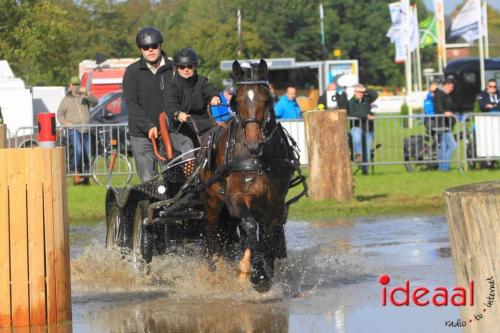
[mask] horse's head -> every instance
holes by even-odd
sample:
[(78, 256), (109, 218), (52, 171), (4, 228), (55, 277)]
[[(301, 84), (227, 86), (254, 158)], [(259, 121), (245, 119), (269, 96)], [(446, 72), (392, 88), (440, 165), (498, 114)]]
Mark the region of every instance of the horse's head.
[(262, 58), (259, 64), (252, 64), (249, 69), (244, 70), (237, 60), (233, 62), (233, 75), (236, 80), (236, 90), (235, 95), (231, 102), (233, 110), (235, 110), (237, 120), (243, 129), (245, 144), (252, 155), (259, 155), (262, 151), (262, 144), (266, 141), (268, 133), (268, 125), (274, 122), (274, 110), (273, 99), (271, 95), (267, 78), (268, 71), (267, 64)]

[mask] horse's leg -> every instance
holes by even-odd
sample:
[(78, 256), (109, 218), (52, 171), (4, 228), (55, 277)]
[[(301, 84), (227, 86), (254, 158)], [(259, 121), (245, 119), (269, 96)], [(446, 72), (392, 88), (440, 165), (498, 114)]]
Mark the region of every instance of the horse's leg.
[(272, 273), (267, 264), (263, 253), (260, 248), (258, 235), (259, 231), (259, 224), (257, 219), (247, 207), (241, 209), (242, 216), (240, 226), (245, 234), (245, 249), (243, 257), (243, 265), (247, 262), (245, 255), (248, 257), (248, 249), (250, 253), (251, 272), (250, 279), (255, 289), (261, 292), (269, 290), (271, 286)]
[(216, 195), (208, 195), (204, 197), (205, 209), (205, 244), (206, 256), (210, 270), (214, 271), (216, 267), (214, 257), (219, 252), (218, 245), (217, 232), (219, 220), (219, 214), (221, 210), (223, 203)]

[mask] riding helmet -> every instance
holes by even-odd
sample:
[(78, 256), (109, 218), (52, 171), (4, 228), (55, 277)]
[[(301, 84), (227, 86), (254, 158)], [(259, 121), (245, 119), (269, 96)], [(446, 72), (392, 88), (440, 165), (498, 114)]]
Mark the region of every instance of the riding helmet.
[(174, 61), (176, 66), (183, 65), (190, 65), (188, 64), (198, 65), (199, 63), (199, 58), (195, 51), (191, 48), (183, 48), (177, 52), (174, 58)]
[(143, 46), (154, 44), (159, 44), (163, 42), (163, 37), (158, 29), (154, 28), (156, 27), (148, 26), (150, 27), (145, 27), (141, 29), (138, 33), (136, 37), (136, 43), (139, 48)]

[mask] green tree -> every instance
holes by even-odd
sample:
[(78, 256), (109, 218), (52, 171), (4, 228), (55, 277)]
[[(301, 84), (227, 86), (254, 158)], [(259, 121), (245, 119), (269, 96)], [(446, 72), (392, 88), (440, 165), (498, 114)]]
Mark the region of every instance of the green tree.
[(41, 84), (64, 84), (71, 71), (72, 60), (70, 54), (72, 25), (67, 13), (57, 5), (46, 1), (33, 1), (16, 4), (17, 8), (16, 23), (10, 36), (7, 40), (8, 48), (2, 55), (7, 59), (16, 73), (23, 78), (28, 85)]

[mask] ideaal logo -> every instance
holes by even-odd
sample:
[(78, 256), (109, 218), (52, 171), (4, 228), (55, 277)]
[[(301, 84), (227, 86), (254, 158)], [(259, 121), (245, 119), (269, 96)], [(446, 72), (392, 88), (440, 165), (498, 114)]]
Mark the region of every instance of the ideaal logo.
[[(474, 305), (474, 281), (470, 281), (468, 291), (465, 287), (456, 286), (450, 293), (446, 287), (435, 287), (433, 291), (428, 288), (419, 286), (412, 290), (410, 284), (410, 280), (405, 280), (404, 286), (400, 287), (394, 287), (388, 292), (386, 287), (382, 287), (382, 305), (387, 306), (387, 300), (395, 306), (409, 306), (411, 302), (418, 306), (426, 306), (430, 304), (431, 301), (434, 306), (448, 306), (451, 302), (451, 305), (456, 306)], [(390, 275), (384, 274), (379, 277), (379, 283), (385, 286), (390, 283)], [(404, 297), (398, 300), (396, 296), (397, 293), (403, 295)]]
[[(382, 305), (387, 306), (388, 301), (395, 306), (408, 306), (412, 303), (418, 306), (428, 306), (431, 302), (435, 306), (474, 306), (474, 280), (469, 281), (468, 288), (460, 286), (455, 287), (450, 291), (445, 287), (440, 286), (436, 287), (431, 291), (429, 288), (420, 286), (412, 289), (409, 280), (405, 280), (404, 286), (399, 286), (392, 288), (389, 292), (387, 287), (382, 287)], [(485, 302), (480, 305), (483, 307), (482, 312), (486, 312), (488, 308), (492, 308), (495, 297), (495, 282), (493, 276), (486, 279), (489, 292)], [(462, 327), (467, 325), (467, 321), (459, 318), (457, 321), (446, 321), (444, 326), (455, 327)], [(379, 278), (379, 283), (383, 286), (389, 285), (390, 280), (390, 276), (386, 274), (382, 274)], [(483, 315), (479, 313), (468, 319), (469, 325), (474, 319), (478, 321), (482, 319)]]

